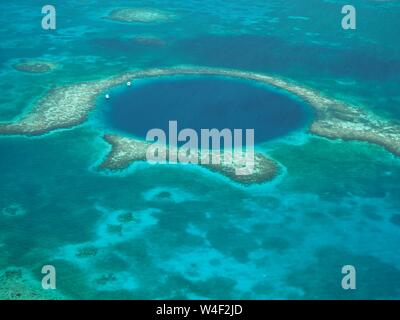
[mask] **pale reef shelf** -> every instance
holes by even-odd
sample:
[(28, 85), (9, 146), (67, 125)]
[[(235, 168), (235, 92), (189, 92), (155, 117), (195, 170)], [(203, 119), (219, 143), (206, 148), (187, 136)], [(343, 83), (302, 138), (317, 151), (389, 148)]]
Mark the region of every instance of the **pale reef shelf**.
[(130, 23), (149, 23), (164, 22), (168, 21), (174, 17), (174, 15), (168, 12), (154, 9), (146, 8), (122, 8), (114, 10), (105, 18), (111, 20), (119, 22)]
[[(134, 71), (110, 78), (60, 87), (53, 89), (37, 102), (30, 112), (10, 123), (0, 123), (0, 134), (33, 136), (45, 134), (57, 129), (70, 128), (86, 121), (90, 112), (95, 108), (97, 97), (111, 88), (136, 79), (154, 77), (185, 75), (201, 75), (220, 76), (253, 81), (269, 85), (295, 95), (310, 105), (315, 112), (309, 130), (313, 134), (332, 139), (354, 140), (363, 141), (379, 145), (396, 155), (400, 157), (400, 124), (371, 113), (361, 108), (327, 97), (315, 90), (297, 84), (289, 80), (263, 74), (236, 70), (202, 67), (175, 67), (171, 68), (153, 69)], [(113, 146), (112, 150), (101, 167), (111, 169), (119, 169), (124, 168), (134, 161), (142, 160), (143, 153), (138, 151), (137, 145), (144, 142), (114, 135), (105, 135), (105, 140)], [(277, 166), (274, 162), (263, 155), (258, 154), (260, 161), (256, 161), (256, 176), (246, 182), (261, 182), (260, 179), (269, 180), (276, 176)], [(230, 176), (229, 171), (221, 172), (221, 168), (210, 168)], [(258, 162), (262, 163), (264, 168), (260, 171), (257, 167)]]
[[(262, 154), (255, 152), (253, 162), (253, 167), (251, 170), (245, 167), (246, 162), (234, 158), (231, 152), (222, 152), (218, 155), (213, 151), (207, 155), (208, 159), (208, 164), (201, 163), (205, 156), (200, 150), (197, 154), (197, 165), (204, 167), (212, 171), (217, 172), (233, 180), (242, 184), (246, 184), (262, 183), (273, 179), (278, 174), (278, 167), (276, 163)], [(104, 138), (112, 147), (110, 152), (106, 158), (100, 165), (100, 169), (115, 170), (121, 170), (125, 169), (135, 162), (142, 161), (146, 161), (146, 153), (150, 144), (147, 142), (111, 134), (105, 134)], [(212, 164), (212, 158), (218, 156), (222, 160), (217, 164)], [(236, 169), (246, 170), (246, 174), (238, 175)], [(234, 161), (224, 161), (227, 154)], [(167, 160), (169, 151), (167, 147), (164, 151)], [(245, 157), (240, 157), (240, 159), (245, 160)]]

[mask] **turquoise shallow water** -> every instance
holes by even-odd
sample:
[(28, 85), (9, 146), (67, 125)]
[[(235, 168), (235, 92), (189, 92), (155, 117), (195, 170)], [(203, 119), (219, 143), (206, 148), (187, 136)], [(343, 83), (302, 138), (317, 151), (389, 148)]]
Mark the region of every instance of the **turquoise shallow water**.
[[(41, 281), (40, 269), (45, 264), (53, 264), (57, 270), (57, 291), (69, 298), (88, 299), (122, 298), (137, 299), (183, 298), (272, 299), (315, 299), (400, 298), (400, 228), (400, 163), (398, 158), (377, 146), (356, 142), (332, 141), (310, 135), (306, 130), (297, 130), (261, 145), (261, 149), (281, 164), (281, 174), (274, 182), (248, 187), (240, 186), (217, 174), (197, 167), (136, 165), (118, 174), (99, 172), (96, 167), (110, 149), (100, 136), (110, 128), (100, 123), (96, 110), (85, 125), (39, 137), (0, 137), (0, 270), (19, 268), (32, 275), (34, 281)], [(340, 10), (345, 1), (226, 1), (206, 0), (200, 5), (195, 1), (117, 1), (54, 2), (58, 11), (58, 27), (54, 33), (40, 30), (40, 1), (17, 1), (1, 4), (0, 96), (0, 121), (6, 121), (30, 109), (38, 97), (54, 86), (106, 77), (133, 69), (188, 64), (249, 70), (287, 77), (336, 98), (358, 104), (384, 116), (399, 119), (400, 89), (399, 3), (395, 1), (352, 1), (359, 12), (357, 31), (346, 32), (340, 29)], [(175, 20), (161, 24), (124, 24), (101, 19), (112, 9), (127, 6), (163, 9), (177, 14)], [(34, 75), (13, 70), (12, 64), (22, 58), (57, 61), (62, 67), (50, 73)], [(348, 263), (357, 268), (357, 291), (344, 291), (341, 287), (341, 267)], [(76, 256), (80, 248), (97, 248), (96, 255), (84, 258)], [(11, 205), (17, 205), (24, 214), (10, 217), (2, 213)], [(136, 41), (141, 37), (151, 37), (153, 41)]]

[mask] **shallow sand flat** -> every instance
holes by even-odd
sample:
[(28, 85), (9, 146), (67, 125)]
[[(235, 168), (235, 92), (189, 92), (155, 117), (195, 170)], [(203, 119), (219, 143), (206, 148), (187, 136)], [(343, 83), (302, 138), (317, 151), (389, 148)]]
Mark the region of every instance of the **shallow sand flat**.
[(111, 12), (106, 18), (110, 20), (129, 23), (138, 22), (142, 23), (161, 22), (166, 21), (170, 18), (171, 14), (160, 10), (145, 8), (124, 8), (120, 9), (117, 9)]
[[(272, 179), (278, 174), (278, 167), (276, 163), (259, 153), (255, 153), (254, 158), (254, 169), (250, 172), (244, 175), (236, 175), (236, 169), (243, 168), (243, 164), (238, 161), (228, 162), (224, 162), (224, 153), (221, 154), (221, 160), (220, 164), (206, 164), (202, 164), (200, 160), (202, 156), (201, 152), (198, 152), (199, 165), (211, 170), (219, 173), (237, 182), (245, 184), (261, 183)], [(146, 142), (110, 134), (104, 136), (104, 139), (113, 147), (105, 160), (100, 166), (101, 169), (118, 170), (123, 170), (133, 163), (139, 161), (146, 161), (146, 153), (150, 144)], [(168, 149), (166, 149), (166, 153), (168, 154)], [(211, 159), (211, 154), (208, 158)]]

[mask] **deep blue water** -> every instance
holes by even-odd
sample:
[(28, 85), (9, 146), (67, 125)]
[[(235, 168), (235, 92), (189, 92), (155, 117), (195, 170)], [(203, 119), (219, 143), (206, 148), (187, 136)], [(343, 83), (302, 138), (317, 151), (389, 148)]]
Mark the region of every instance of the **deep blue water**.
[(255, 142), (263, 142), (286, 134), (302, 127), (307, 122), (308, 114), (306, 106), (300, 101), (261, 85), (255, 85), (245, 81), (214, 77), (188, 78), (177, 78), (134, 82), (132, 86), (120, 91), (107, 102), (111, 105), (106, 108), (106, 121), (115, 129), (141, 137), (145, 137), (147, 132), (154, 128), (163, 129), (167, 134), (169, 121), (177, 121), (179, 130), (186, 128), (192, 128), (200, 135), (200, 129), (244, 129), (255, 129)]

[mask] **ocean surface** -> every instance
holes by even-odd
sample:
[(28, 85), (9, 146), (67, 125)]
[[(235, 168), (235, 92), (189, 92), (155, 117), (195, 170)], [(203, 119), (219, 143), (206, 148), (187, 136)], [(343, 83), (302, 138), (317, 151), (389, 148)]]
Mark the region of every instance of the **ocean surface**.
[[(70, 299), (400, 299), (400, 160), (381, 147), (363, 142), (330, 140), (310, 134), (307, 129), (308, 113), (304, 103), (282, 93), (244, 82), (217, 78), (184, 78), (174, 79), (154, 79), (111, 91), (109, 100), (100, 97), (87, 122), (76, 127), (36, 137), (0, 136), (0, 274), (11, 269), (21, 269), (40, 284), (42, 265), (53, 265), (57, 271), (57, 292)], [(400, 121), (400, 1), (333, 0), (135, 1), (52, 1), (57, 10), (57, 30), (41, 30), (41, 0), (0, 2), (0, 121), (10, 121), (31, 110), (37, 100), (53, 87), (106, 78), (132, 70), (183, 65), (219, 67), (258, 72), (290, 79), (326, 95), (358, 106), (387, 118)], [(141, 137), (147, 126), (166, 126), (165, 121), (172, 116), (191, 127), (254, 125), (259, 150), (280, 163), (280, 175), (271, 182), (246, 187), (205, 169), (189, 166), (157, 166), (139, 163), (120, 173), (98, 171), (98, 165), (111, 149), (101, 136), (113, 131)], [(125, 7), (152, 8), (175, 14), (171, 21), (151, 23), (120, 23), (103, 18), (112, 10)], [(53, 72), (34, 74), (14, 70), (13, 65), (22, 59), (53, 61), (59, 65)], [(350, 2), (357, 8), (357, 30), (343, 30), (341, 8)], [(343, 265), (353, 265), (357, 271), (357, 290), (342, 290)], [(84, 257), (77, 254), (81, 248), (96, 248), (95, 253)], [(20, 207), (18, 216), (5, 215), (9, 206)], [(246, 110), (253, 98), (260, 101)], [(121, 218), (132, 216), (132, 221), (123, 223)], [(217, 87), (219, 95), (208, 94)], [(215, 110), (221, 114), (208, 117)]]

